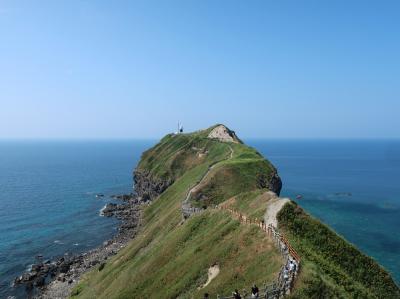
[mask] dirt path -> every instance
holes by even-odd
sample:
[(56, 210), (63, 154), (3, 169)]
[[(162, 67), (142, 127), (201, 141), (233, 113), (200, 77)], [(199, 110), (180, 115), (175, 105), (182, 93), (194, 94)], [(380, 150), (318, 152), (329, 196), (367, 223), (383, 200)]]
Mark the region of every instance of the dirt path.
[(201, 179), (195, 186), (191, 188), (187, 194), (185, 199), (182, 203), (182, 211), (184, 218), (186, 218), (192, 214), (194, 212), (200, 208), (195, 208), (190, 204), (189, 200), (192, 194), (198, 187), (207, 177), (216, 165), (223, 161), (229, 160), (233, 158), (234, 152), (233, 148), (229, 145), (230, 150), (230, 154), (228, 158), (222, 160), (214, 163), (214, 164), (210, 166), (206, 173), (205, 173)]
[(233, 156), (234, 152), (232, 147), (230, 146), (229, 145), (230, 150), (230, 154), (229, 158), (219, 161), (211, 166), (209, 168), (205, 174), (204, 174), (202, 178), (199, 182), (199, 183), (195, 185), (195, 186), (190, 189), (184, 201), (184, 203), (188, 203), (189, 199), (191, 195), (196, 189), (206, 178), (215, 166), (219, 163), (223, 161), (225, 161), (233, 158)]
[(267, 225), (271, 224), (275, 227), (277, 227), (277, 215), (284, 205), (286, 203), (290, 201), (288, 198), (282, 198), (278, 197), (275, 193), (271, 192), (269, 192), (272, 198), (268, 201), (267, 206), (266, 212), (264, 216), (264, 220), (266, 224)]
[[(230, 212), (230, 214), (242, 224), (256, 225), (261, 229), (272, 239), (274, 244), (281, 254), (284, 262), (278, 275), (278, 278), (272, 283), (267, 286), (265, 290), (265, 298), (282, 298), (278, 295), (283, 295), (290, 294), (295, 284), (295, 279), (297, 278), (300, 264), (300, 257), (293, 247), (289, 243), (283, 234), (282, 235), (276, 227), (277, 222), (276, 215), (283, 206), (290, 199), (286, 198), (279, 198), (274, 192), (268, 192), (270, 197), (267, 206), (267, 210), (265, 217), (266, 222), (263, 222), (257, 219), (258, 218), (253, 219), (242, 213), (227, 206), (219, 205), (218, 208)], [(287, 272), (290, 266), (290, 263), (295, 263), (296, 267), (294, 272)]]

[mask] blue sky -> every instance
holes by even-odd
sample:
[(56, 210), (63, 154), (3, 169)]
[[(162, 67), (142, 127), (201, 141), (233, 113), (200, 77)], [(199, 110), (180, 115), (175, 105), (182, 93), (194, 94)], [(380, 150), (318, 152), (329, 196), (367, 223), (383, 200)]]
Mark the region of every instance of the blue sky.
[(189, 131), (224, 122), (242, 137), (293, 138), (400, 138), (400, 5), (398, 1), (133, 1), (0, 1), (0, 138), (157, 138), (174, 129), (179, 119)]

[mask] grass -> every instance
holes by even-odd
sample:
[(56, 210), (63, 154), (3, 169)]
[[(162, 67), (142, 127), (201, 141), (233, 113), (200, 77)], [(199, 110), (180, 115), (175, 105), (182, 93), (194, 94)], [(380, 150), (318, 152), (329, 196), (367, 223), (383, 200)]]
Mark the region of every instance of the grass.
[[(218, 294), (230, 294), (234, 288), (249, 290), (252, 283), (262, 284), (274, 280), (283, 262), (281, 256), (267, 236), (256, 226), (242, 225), (224, 211), (209, 209), (198, 215), (193, 216), (182, 224), (182, 218), (180, 210), (181, 204), (188, 190), (199, 182), (210, 166), (216, 162), (224, 160), (231, 153), (228, 144), (204, 138), (204, 132), (197, 132), (194, 137), (187, 134), (165, 137), (157, 146), (145, 153), (139, 165), (143, 169), (150, 170), (155, 176), (174, 175), (174, 183), (156, 200), (143, 210), (143, 225), (139, 234), (129, 245), (108, 261), (102, 271), (94, 270), (85, 275), (72, 294), (72, 298), (201, 298), (206, 291), (214, 296)], [(204, 289), (197, 289), (207, 281), (208, 268), (217, 263), (221, 269), (219, 275)], [(204, 152), (208, 151), (205, 156), (197, 159), (199, 147)], [(232, 164), (222, 162), (221, 169)]]
[(137, 168), (139, 170), (147, 170), (155, 177), (172, 179), (173, 181), (182, 175), (188, 170), (200, 164), (209, 162), (210, 163), (221, 160), (230, 152), (228, 145), (217, 141), (201, 137), (201, 135), (197, 134), (193, 135), (185, 134), (174, 135), (170, 134), (165, 137), (153, 148), (144, 152)]
[(257, 219), (262, 220), (264, 217), (266, 210), (266, 206), (270, 198), (269, 193), (268, 195), (268, 190), (264, 189), (257, 189), (255, 190), (241, 193), (227, 200), (224, 204), (232, 208), (237, 211), (242, 213), (253, 219)]
[[(170, 198), (183, 193), (179, 186), (185, 182), (180, 182), (174, 186), (154, 204), (146, 210), (146, 224), (142, 233), (126, 248), (108, 263), (101, 272), (93, 271), (87, 275), (74, 292), (80, 298), (135, 298), (139, 297), (158, 298), (187, 298), (191, 297), (200, 298), (205, 291), (211, 294), (228, 294), (235, 288), (248, 288), (254, 282), (261, 285), (265, 280), (272, 281), (276, 276), (282, 261), (280, 256), (269, 239), (257, 227), (240, 225), (238, 221), (234, 220), (227, 214), (221, 211), (211, 210), (193, 217), (180, 226), (179, 206)], [(221, 272), (214, 281), (203, 290), (197, 290), (207, 279), (207, 269), (216, 263), (220, 266)], [(161, 208), (163, 216), (156, 218)]]
[[(242, 225), (224, 211), (210, 208), (216, 203), (225, 202), (248, 216), (261, 219), (264, 215), (267, 200), (265, 181), (275, 173), (276, 169), (255, 150), (241, 143), (229, 144), (206, 138), (212, 128), (190, 134), (167, 135), (154, 147), (143, 154), (137, 169), (149, 172), (154, 177), (171, 179), (173, 183), (143, 211), (143, 224), (137, 236), (113, 258), (109, 259), (102, 270), (95, 269), (84, 276), (70, 295), (75, 298), (201, 298), (206, 291), (214, 297), (218, 294), (229, 295), (233, 289), (249, 288), (254, 282), (261, 286), (264, 282), (273, 282), (283, 262), (280, 255), (266, 235), (256, 226)], [(294, 202), (285, 205), (278, 217), (280, 227), (302, 258), (301, 271), (291, 298), (400, 298), (399, 290), (387, 272), (376, 263), (327, 227), (305, 213)], [(181, 205), (188, 191), (198, 183), (208, 171), (211, 165), (215, 165), (190, 200), (196, 205), (208, 207), (205, 211), (182, 222)], [(208, 268), (217, 263), (221, 272), (206, 288), (198, 290), (206, 282)], [(226, 159), (231, 154), (231, 147), (234, 153), (232, 159)]]
[(227, 159), (217, 164), (195, 192), (192, 195), (192, 202), (194, 206), (202, 207), (207, 206), (213, 206), (222, 202), (238, 194), (255, 190), (264, 189), (276, 170), (270, 162), (266, 160), (255, 150), (243, 144), (231, 144), (234, 154), (231, 159)]
[(280, 229), (286, 234), (292, 245), (302, 257), (304, 271), (295, 292), (291, 297), (295, 298), (400, 298), (400, 291), (388, 273), (371, 258), (362, 253), (354, 246), (338, 235), (328, 227), (306, 213), (294, 201), (285, 205), (278, 215)]

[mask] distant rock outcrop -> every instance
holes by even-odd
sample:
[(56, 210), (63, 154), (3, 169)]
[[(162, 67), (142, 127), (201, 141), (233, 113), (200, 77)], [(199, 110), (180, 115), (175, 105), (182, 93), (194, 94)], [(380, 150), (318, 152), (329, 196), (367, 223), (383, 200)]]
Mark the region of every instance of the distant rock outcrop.
[(226, 126), (222, 125), (218, 125), (209, 133), (208, 138), (214, 139), (218, 139), (220, 141), (225, 142), (242, 143), (238, 137), (236, 136), (235, 132), (227, 128)]

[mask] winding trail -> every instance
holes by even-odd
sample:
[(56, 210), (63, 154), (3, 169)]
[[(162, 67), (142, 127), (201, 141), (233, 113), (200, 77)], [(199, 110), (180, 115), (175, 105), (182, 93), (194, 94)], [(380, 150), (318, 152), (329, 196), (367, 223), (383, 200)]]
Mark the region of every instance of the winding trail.
[(184, 201), (182, 203), (182, 212), (183, 216), (185, 219), (189, 217), (193, 214), (202, 211), (203, 209), (195, 207), (193, 207), (189, 201), (190, 198), (192, 194), (198, 187), (207, 177), (216, 165), (224, 161), (226, 161), (232, 159), (234, 154), (234, 151), (231, 145), (228, 145), (230, 150), (230, 154), (229, 157), (219, 161), (217, 161), (210, 165), (207, 171), (196, 185), (189, 190)]
[[(264, 216), (264, 221), (259, 221), (256, 219), (252, 219), (246, 216), (241, 213), (223, 205), (216, 206), (217, 209), (223, 209), (228, 211), (243, 224), (254, 224), (258, 226), (274, 240), (274, 243), (282, 255), (284, 260), (284, 264), (281, 269), (275, 282), (269, 285), (265, 285), (263, 292), (267, 298), (278, 299), (290, 293), (294, 286), (295, 279), (297, 278), (300, 264), (300, 257), (287, 240), (277, 229), (277, 214), (290, 199), (286, 198), (279, 198), (274, 192), (269, 192), (271, 197), (268, 203), (265, 215)], [(193, 207), (189, 201), (191, 196), (204, 181), (217, 164), (232, 159), (235, 152), (230, 144), (230, 155), (225, 159), (212, 163), (209, 167), (207, 171), (200, 180), (194, 187), (190, 188), (182, 204), (182, 214), (184, 219), (188, 218), (192, 215), (199, 212), (204, 211), (204, 209)], [(219, 273), (219, 269), (218, 265), (214, 265), (209, 269), (207, 282), (198, 289), (205, 288)], [(285, 274), (290, 260), (296, 263), (296, 270), (289, 275)], [(221, 298), (233, 298), (231, 297), (218, 297)]]
[(264, 220), (266, 225), (272, 225), (276, 228), (278, 223), (277, 220), (277, 215), (282, 208), (286, 203), (290, 201), (290, 199), (286, 198), (282, 198), (278, 197), (275, 193), (271, 192), (269, 192), (271, 199), (268, 201), (266, 211), (264, 216)]

